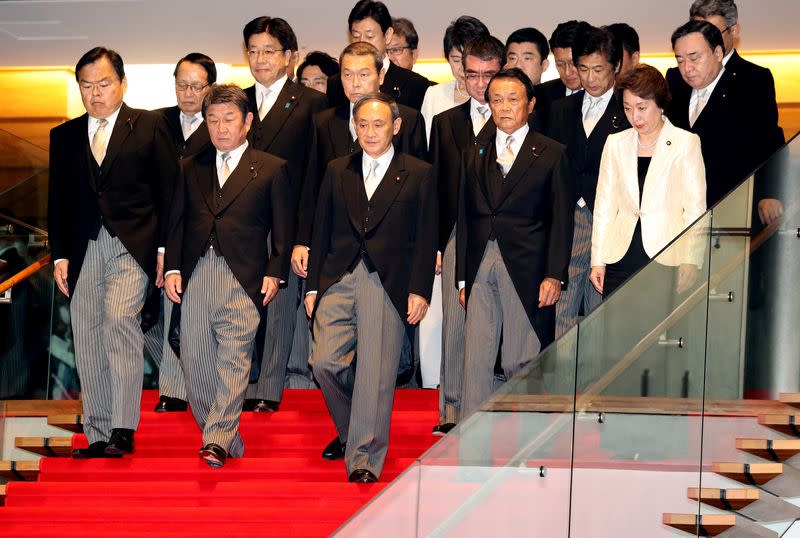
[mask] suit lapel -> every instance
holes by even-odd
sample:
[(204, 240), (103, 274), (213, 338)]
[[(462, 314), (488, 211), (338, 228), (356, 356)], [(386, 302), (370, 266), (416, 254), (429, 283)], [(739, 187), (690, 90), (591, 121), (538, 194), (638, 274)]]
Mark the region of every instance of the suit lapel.
[[(263, 147), (268, 148), (274, 139), (286, 123), (287, 120), (297, 106), (301, 93), (296, 84), (287, 79), (276, 101), (263, 120), (262, 132), (264, 139)], [(258, 118), (257, 107), (255, 107), (255, 111), (256, 121)]]
[[(667, 119), (657, 139), (656, 145), (645, 179), (643, 190), (641, 194), (641, 204), (644, 205), (645, 200), (650, 200), (654, 194), (650, 190), (656, 185), (665, 185), (668, 183), (661, 181), (654, 181), (649, 178), (659, 178), (664, 177), (663, 173), (676, 157), (676, 150), (679, 144), (673, 144), (670, 139), (673, 128)], [(633, 143), (633, 152), (637, 151), (637, 145), (635, 137)], [(656, 200), (656, 203), (661, 203), (661, 200)], [(638, 189), (638, 176), (636, 179)]]
[(603, 114), (595, 126), (587, 140), (599, 139), (605, 141), (607, 137), (610, 133), (618, 130), (623, 125), (624, 121), (620, 117), (621, 113), (614, 96), (612, 96), (607, 105)]
[(396, 100), (401, 96), (402, 92), (403, 80), (401, 80), (400, 73), (395, 64), (390, 62), (384, 78), (384, 82), (380, 87), (380, 91), (392, 95)]
[(354, 228), (359, 234), (363, 233), (363, 229), (361, 221), (362, 210), (367, 204), (366, 192), (364, 186), (364, 181), (362, 177), (362, 151), (352, 154), (348, 165), (344, 171), (341, 184), (349, 218)]
[(475, 139), (474, 131), (470, 113), (470, 100), (466, 100), (468, 101), (457, 108), (460, 112), (459, 118), (463, 121), (460, 121), (461, 125), (457, 127), (451, 123), (452, 131), (452, 135), (457, 144), (457, 147), (464, 149), (468, 147), (470, 142)]
[(256, 160), (251, 148), (249, 146), (245, 150), (238, 164), (226, 181), (222, 191), (222, 197), (218, 208), (216, 212), (220, 213), (226, 209), (239, 195), (250, 182), (257, 177), (260, 167), (260, 163)]
[(395, 199), (402, 189), (408, 177), (408, 173), (404, 165), (404, 159), (402, 154), (396, 151), (380, 183), (368, 203), (372, 209), (370, 214), (372, 218), (366, 227), (367, 232), (371, 231), (382, 221)]
[(488, 184), (494, 176), (494, 170), (496, 166), (496, 127), (493, 123), (488, 130), (484, 129), (480, 133), (487, 136), (481, 138), (476, 146), (474, 165), (474, 171), (477, 178), (479, 186), (489, 207), (495, 208)]
[[(695, 132), (700, 129), (709, 121), (713, 123), (718, 116), (716, 110), (719, 109), (723, 111), (730, 110), (727, 104), (731, 82), (737, 75), (735, 70), (726, 69), (715, 87), (709, 99), (692, 127), (692, 131)], [(686, 112), (688, 118), (688, 111), (689, 107), (687, 105)]]
[(354, 144), (349, 128), (349, 101), (347, 104), (337, 107), (328, 125), (329, 129), (329, 134), (334, 150), (335, 155), (338, 157), (349, 155), (357, 144)]
[(510, 194), (522, 178), (526, 176), (528, 170), (535, 161), (547, 148), (546, 144), (541, 144), (537, 145), (534, 141), (536, 137), (535, 132), (531, 129), (528, 133), (511, 168), (503, 181), (498, 202), (496, 207), (500, 207)]
[(215, 215), (218, 211), (215, 198), (217, 191), (218, 180), (216, 170), (216, 149), (212, 147), (208, 150), (198, 157), (194, 163), (197, 172), (196, 176), (197, 180), (197, 187), (203, 195), (204, 200), (210, 211)]
[(167, 124), (174, 139), (180, 142), (184, 141), (182, 129), (180, 123), (180, 109), (176, 106), (166, 110), (164, 116)]
[(104, 159), (101, 168), (103, 182), (108, 177), (108, 173), (114, 161), (128, 136), (132, 131), (135, 124), (139, 116), (139, 112), (131, 109), (123, 103), (121, 107), (111, 134)]

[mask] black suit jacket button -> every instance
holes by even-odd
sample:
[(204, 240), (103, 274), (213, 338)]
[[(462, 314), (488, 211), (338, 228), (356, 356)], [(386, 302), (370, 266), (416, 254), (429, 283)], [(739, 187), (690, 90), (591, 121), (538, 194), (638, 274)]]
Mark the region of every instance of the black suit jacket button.
[(217, 220), (221, 220), (222, 216), (220, 215), (219, 215), (214, 218)]
[(492, 211), (491, 216), (493, 218), (497, 217), (496, 216), (496, 211)]

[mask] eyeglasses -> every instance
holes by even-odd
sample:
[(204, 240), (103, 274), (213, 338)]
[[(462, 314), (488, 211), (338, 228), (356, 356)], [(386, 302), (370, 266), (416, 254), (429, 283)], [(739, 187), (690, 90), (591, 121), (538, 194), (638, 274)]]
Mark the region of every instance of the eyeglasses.
[(730, 26), (726, 26), (722, 31), (721, 29), (721, 34), (723, 34), (731, 30), (731, 29), (733, 25), (728, 25)]
[(412, 50), (412, 47), (408, 46), (396, 46), (394, 47), (388, 48), (386, 49), (387, 53), (391, 56), (398, 56), (402, 54), (404, 50), (409, 49), (407, 50)]
[(248, 50), (248, 55), (257, 59), (259, 55), (262, 55), (266, 58), (271, 58), (279, 52), (283, 52), (285, 49), (281, 48), (281, 49), (266, 48), (262, 49), (252, 49)]
[(480, 79), (487, 80), (491, 80), (497, 73), (496, 71), (482, 72), (467, 71), (465, 74), (465, 79), (472, 81), (477, 81)]
[(198, 83), (188, 84), (184, 82), (176, 82), (175, 86), (178, 91), (185, 92), (187, 89), (191, 89), (195, 93), (199, 93), (210, 84), (202, 84)]

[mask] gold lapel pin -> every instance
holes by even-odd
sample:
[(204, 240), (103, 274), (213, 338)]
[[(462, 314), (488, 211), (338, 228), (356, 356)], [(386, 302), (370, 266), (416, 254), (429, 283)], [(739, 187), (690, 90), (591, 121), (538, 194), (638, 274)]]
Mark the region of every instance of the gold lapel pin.
[(395, 181), (397, 183), (401, 182), (400, 181), (400, 176), (396, 176)]

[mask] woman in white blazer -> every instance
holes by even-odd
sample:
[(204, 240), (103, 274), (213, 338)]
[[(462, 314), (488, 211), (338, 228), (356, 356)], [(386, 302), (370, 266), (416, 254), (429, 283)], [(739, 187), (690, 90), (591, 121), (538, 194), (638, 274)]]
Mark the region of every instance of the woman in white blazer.
[[(670, 99), (666, 81), (659, 71), (649, 65), (641, 64), (617, 83), (617, 95), (621, 96), (626, 116), (633, 128), (608, 136), (602, 156), (593, 217), (590, 281), (606, 297), (646, 263), (706, 211), (705, 171), (699, 136), (672, 125), (663, 113)], [(688, 287), (702, 261), (703, 248), (692, 241), (684, 241), (658, 258), (660, 264), (678, 267), (678, 292)]]

